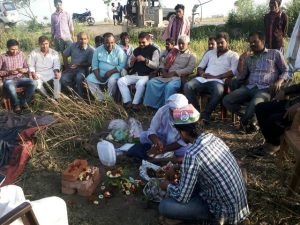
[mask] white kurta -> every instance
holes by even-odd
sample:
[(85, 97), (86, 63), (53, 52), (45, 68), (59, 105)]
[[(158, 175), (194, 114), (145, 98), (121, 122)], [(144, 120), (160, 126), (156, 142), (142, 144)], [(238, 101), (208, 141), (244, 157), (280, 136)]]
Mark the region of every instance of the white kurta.
[[(38, 200), (30, 202), (36, 217), (40, 225), (68, 225), (68, 221), (67, 210), (66, 205), (63, 199), (56, 197), (49, 197)], [(18, 206), (22, 203), (26, 201), (24, 194), (22, 188), (14, 185), (8, 185), (0, 188), (0, 218)], [(20, 218), (11, 224), (13, 225), (24, 225)]]
[(295, 62), (294, 68), (300, 70), (300, 12), (299, 15), (294, 27), (290, 40), (288, 45), (287, 56), (285, 56), (289, 59), (290, 58), (296, 61)]

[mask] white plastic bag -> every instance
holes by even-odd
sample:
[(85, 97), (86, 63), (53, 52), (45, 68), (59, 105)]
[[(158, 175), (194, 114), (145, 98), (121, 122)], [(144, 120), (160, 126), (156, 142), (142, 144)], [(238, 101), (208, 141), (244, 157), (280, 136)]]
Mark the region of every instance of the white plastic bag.
[(147, 173), (147, 169), (150, 168), (156, 171), (160, 169), (161, 167), (152, 163), (149, 162), (145, 160), (142, 160), (142, 164), (139, 168), (139, 174), (144, 180), (149, 181), (151, 179)]
[(134, 118), (129, 118), (128, 122), (129, 126), (129, 136), (133, 138), (139, 138), (141, 133), (142, 131), (143, 133), (143, 130), (141, 122), (137, 120)]
[(107, 141), (103, 140), (103, 141), (98, 142), (97, 147), (98, 155), (101, 162), (104, 166), (114, 166), (116, 163), (116, 154), (115, 149), (113, 144)]
[(128, 128), (128, 124), (126, 123), (127, 122), (121, 119), (115, 119), (111, 121), (110, 122), (108, 128), (110, 130), (127, 130)]

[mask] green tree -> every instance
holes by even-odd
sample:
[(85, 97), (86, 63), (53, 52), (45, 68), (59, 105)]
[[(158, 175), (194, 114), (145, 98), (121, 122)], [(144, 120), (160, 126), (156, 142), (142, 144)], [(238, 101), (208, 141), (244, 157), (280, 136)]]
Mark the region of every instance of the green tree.
[(247, 16), (252, 14), (254, 9), (254, 7), (253, 0), (236, 0), (234, 4), (234, 5), (236, 8), (236, 12), (238, 16)]
[(296, 22), (298, 16), (300, 11), (300, 1), (298, 0), (293, 0), (287, 4), (286, 7), (286, 11), (289, 18), (289, 33), (290, 35), (292, 31)]
[(34, 0), (13, 0), (14, 3), (19, 11), (20, 14), (28, 18), (33, 21), (36, 21), (36, 16), (32, 9), (32, 2), (36, 1)]

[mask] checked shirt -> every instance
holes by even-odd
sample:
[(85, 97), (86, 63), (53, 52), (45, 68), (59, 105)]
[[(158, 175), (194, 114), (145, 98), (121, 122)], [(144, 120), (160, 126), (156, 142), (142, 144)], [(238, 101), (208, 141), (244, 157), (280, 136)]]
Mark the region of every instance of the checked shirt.
[(207, 202), (210, 210), (217, 220), (224, 220), (226, 224), (236, 224), (244, 219), (249, 214), (249, 210), (247, 202), (246, 190), (241, 172), (235, 159), (228, 147), (223, 141), (212, 134), (203, 133), (198, 137), (193, 145), (186, 152), (181, 169), (181, 178), (178, 186), (170, 184), (167, 189), (169, 197), (173, 198), (182, 204), (189, 202), (195, 189), (203, 200)]

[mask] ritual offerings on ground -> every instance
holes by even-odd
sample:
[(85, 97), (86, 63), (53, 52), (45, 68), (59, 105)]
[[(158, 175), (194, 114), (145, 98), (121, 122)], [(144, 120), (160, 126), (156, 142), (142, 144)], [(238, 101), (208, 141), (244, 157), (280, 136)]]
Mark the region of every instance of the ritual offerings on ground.
[(101, 179), (98, 167), (89, 166), (86, 160), (78, 160), (78, 159), (68, 165), (67, 169), (63, 172), (62, 177), (62, 188), (61, 186), (62, 193), (67, 194), (73, 194), (77, 192), (79, 195), (84, 196), (91, 196), (95, 190)]

